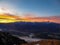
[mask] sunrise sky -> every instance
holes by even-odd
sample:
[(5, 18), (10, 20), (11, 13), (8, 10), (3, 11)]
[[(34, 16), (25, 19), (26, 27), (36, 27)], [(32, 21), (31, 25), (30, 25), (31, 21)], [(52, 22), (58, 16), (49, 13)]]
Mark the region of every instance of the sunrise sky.
[(21, 21), (26, 22), (49, 22), (60, 23), (60, 0), (0, 0), (0, 23), (6, 23), (19, 22)]
[(4, 8), (11, 11), (13, 13), (17, 14), (21, 16), (24, 16), (24, 14), (29, 14), (27, 13), (31, 14), (29, 13), (34, 14), (36, 15), (34, 16), (59, 16), (60, 14), (60, 0), (0, 0), (0, 8)]

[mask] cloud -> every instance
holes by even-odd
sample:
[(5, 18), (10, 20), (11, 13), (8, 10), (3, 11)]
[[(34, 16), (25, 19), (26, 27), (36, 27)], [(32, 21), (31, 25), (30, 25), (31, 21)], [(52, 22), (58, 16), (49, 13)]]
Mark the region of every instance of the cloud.
[(60, 23), (60, 22), (59, 19), (60, 21), (60, 16), (56, 16), (46, 17), (35, 17), (31, 16), (33, 17), (29, 16), (30, 17), (26, 16), (28, 17), (24, 17), (27, 21), (34, 22), (51, 22)]

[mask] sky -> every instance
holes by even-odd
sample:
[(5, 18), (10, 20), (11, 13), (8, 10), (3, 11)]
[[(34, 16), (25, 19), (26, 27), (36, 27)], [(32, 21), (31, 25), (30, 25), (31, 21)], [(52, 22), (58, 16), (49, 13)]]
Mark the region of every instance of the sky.
[(29, 13), (34, 14), (34, 16), (41, 16), (39, 17), (43, 16), (41, 17), (52, 16), (60, 16), (60, 0), (0, 0), (0, 8), (5, 8), (11, 11), (11, 12), (15, 12), (13, 13), (17, 14), (21, 16), (24, 16), (24, 14), (31, 14)]

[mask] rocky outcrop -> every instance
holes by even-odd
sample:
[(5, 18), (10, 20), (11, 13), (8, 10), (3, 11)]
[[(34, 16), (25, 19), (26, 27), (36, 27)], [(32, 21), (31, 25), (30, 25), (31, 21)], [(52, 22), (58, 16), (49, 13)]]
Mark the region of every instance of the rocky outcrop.
[(0, 32), (0, 45), (20, 45), (28, 42), (24, 41), (26, 40), (19, 39), (18, 37), (13, 36), (6, 32)]

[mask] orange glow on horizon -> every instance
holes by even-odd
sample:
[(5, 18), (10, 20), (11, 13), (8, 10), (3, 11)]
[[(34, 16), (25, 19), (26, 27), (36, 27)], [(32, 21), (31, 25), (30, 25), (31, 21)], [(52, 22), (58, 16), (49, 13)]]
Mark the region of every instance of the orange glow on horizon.
[(38, 17), (22, 17), (22, 18), (18, 16), (7, 14), (0, 14), (0, 23), (6, 23), (19, 22), (51, 22), (60, 23), (59, 19), (57, 18), (50, 18)]

